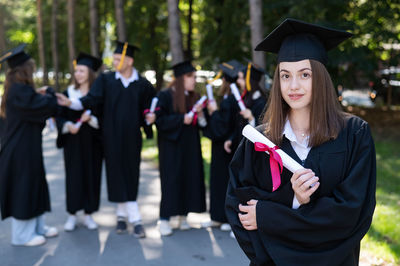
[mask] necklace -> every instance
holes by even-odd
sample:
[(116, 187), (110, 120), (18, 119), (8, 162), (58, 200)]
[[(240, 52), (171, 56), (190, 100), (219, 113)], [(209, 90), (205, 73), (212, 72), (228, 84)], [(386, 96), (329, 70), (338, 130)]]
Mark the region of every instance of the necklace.
[(303, 130), (295, 129), (293, 127), (293, 131), (295, 131), (299, 133), (301, 133), (299, 134), (303, 137), (307, 136), (306, 135), (307, 130)]

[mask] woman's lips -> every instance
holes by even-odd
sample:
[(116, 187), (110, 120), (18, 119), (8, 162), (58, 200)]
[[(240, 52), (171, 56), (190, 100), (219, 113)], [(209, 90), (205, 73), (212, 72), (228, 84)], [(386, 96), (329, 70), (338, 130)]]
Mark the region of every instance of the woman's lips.
[(300, 99), (305, 95), (303, 94), (289, 94), (289, 97), (292, 101), (296, 101)]

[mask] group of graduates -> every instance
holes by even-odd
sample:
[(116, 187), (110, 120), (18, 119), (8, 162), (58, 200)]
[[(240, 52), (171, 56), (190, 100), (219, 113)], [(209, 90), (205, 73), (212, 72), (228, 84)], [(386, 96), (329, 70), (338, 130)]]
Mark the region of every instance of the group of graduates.
[[(50, 210), (49, 194), (43, 164), (41, 132), (47, 118), (56, 116), (58, 131), (57, 146), (64, 149), (68, 219), (64, 226), (65, 231), (73, 231), (77, 221), (76, 213), (81, 210), (85, 212), (84, 224), (90, 229), (96, 229), (97, 225), (90, 215), (99, 209), (101, 164), (105, 158), (108, 199), (117, 204), (117, 233), (127, 232), (128, 223), (133, 225), (133, 234), (137, 237), (146, 237), (137, 202), (142, 129), (151, 137), (153, 123), (157, 129), (161, 190), (162, 194), (158, 227), (162, 236), (171, 235), (170, 217), (179, 216), (179, 228), (184, 231), (190, 228), (186, 218), (189, 212), (206, 212), (204, 174), (200, 140), (201, 132), (212, 141), (212, 154), (210, 171), (210, 221), (203, 226), (220, 226), (220, 230), (231, 230), (252, 265), (358, 265), (361, 240), (370, 227), (375, 205), (376, 163), (374, 145), (368, 123), (357, 117), (344, 113), (339, 105), (331, 79), (326, 69), (329, 51), (351, 36), (348, 32), (316, 25), (293, 19), (286, 19), (257, 46), (256, 50), (278, 54), (277, 65), (268, 101), (259, 85), (264, 70), (250, 62), (244, 65), (234, 60), (219, 64), (222, 75), (222, 84), (215, 98), (208, 93), (208, 102), (195, 91), (196, 70), (188, 60), (173, 66), (174, 79), (166, 88), (157, 94), (151, 84), (133, 68), (135, 46), (118, 42), (113, 57), (113, 67), (117, 70), (94, 75), (103, 62), (85, 53), (77, 57), (73, 84), (63, 93), (56, 93), (47, 87), (34, 90), (33, 79), (34, 63), (20, 46), (1, 57), (0, 61), (7, 60), (10, 68), (6, 76), (5, 87), (0, 113), (2, 119), (0, 145), (0, 204), (2, 219), (12, 216), (12, 244), (30, 246), (43, 244), (46, 237), (57, 236), (57, 229), (45, 225), (43, 213)], [(255, 127), (259, 134), (273, 142), (272, 146), (242, 137), (242, 129), (248, 125)], [(287, 157), (281, 156), (284, 152), (300, 168), (289, 171)]]

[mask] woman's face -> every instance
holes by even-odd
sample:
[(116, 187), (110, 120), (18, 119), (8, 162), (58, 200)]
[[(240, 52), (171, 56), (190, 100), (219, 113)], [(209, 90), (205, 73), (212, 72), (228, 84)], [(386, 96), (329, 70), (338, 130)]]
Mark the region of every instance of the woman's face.
[(244, 91), (245, 89), (245, 80), (243, 72), (239, 71), (238, 73), (238, 77), (236, 82), (239, 86), (240, 91)]
[(295, 62), (281, 62), (279, 65), (279, 72), (281, 92), (282, 96), (291, 109), (295, 110), (306, 109), (310, 110), (312, 91), (312, 71), (309, 59)]
[(196, 80), (195, 79), (195, 72), (191, 72), (183, 75), (184, 81), (184, 87), (186, 91), (194, 91), (195, 87)]
[(78, 84), (83, 84), (87, 82), (88, 82), (89, 78), (89, 69), (87, 66), (83, 65), (77, 65), (75, 69), (74, 76)]

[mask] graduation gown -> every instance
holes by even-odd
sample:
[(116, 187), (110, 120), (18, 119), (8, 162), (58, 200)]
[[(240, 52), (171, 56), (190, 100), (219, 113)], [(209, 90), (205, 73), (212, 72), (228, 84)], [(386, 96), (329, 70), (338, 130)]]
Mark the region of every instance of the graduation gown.
[(16, 83), (9, 88), (6, 110), (7, 116), (3, 123), (5, 123), (1, 140), (0, 161), (0, 204), (2, 219), (12, 216), (17, 219), (24, 220), (30, 219), (41, 215), (45, 212), (50, 210), (50, 203), (48, 187), (45, 175), (42, 152), (42, 130), (45, 125), (46, 119), (56, 114), (57, 108), (57, 100), (51, 88), (48, 89), (46, 95), (42, 95), (35, 92), (34, 88), (28, 85)]
[(158, 132), (159, 164), (162, 194), (160, 208), (160, 217), (165, 218), (177, 215), (186, 215), (190, 212), (206, 212), (204, 175), (203, 164), (200, 141), (199, 129), (198, 125), (186, 125), (183, 123), (184, 115), (173, 111), (173, 101), (171, 89), (168, 89), (158, 94), (160, 110), (156, 111), (157, 118), (155, 122)]
[(210, 212), (211, 220), (226, 223), (227, 221), (225, 213), (225, 199), (227, 186), (229, 178), (229, 174), (228, 167), (234, 153), (227, 153), (224, 148), (224, 143), (229, 137), (234, 127), (233, 121), (234, 111), (230, 102), (233, 100), (228, 96), (221, 101), (219, 110), (213, 112), (210, 117), (206, 111), (207, 126), (204, 130), (204, 135), (209, 138), (212, 142), (210, 173)]
[[(76, 111), (63, 107), (56, 120), (58, 129), (57, 148), (63, 148), (66, 176), (66, 204), (67, 210), (71, 215), (83, 209), (85, 213), (90, 214), (98, 210), (100, 199), (101, 175), (103, 153), (101, 135), (100, 129), (95, 129), (87, 123), (83, 123), (78, 133), (74, 135), (69, 133), (63, 134), (62, 130), (66, 122), (70, 122), (75, 123), (81, 116), (84, 111)], [(99, 118), (99, 113), (96, 109), (92, 109), (92, 114)], [(69, 98), (68, 89), (63, 93)]]
[(139, 75), (139, 79), (130, 83), (126, 89), (120, 79), (115, 79), (115, 72), (108, 72), (100, 75), (95, 81), (91, 88), (90, 92), (84, 97), (80, 99), (85, 109), (90, 109), (98, 105), (102, 105), (102, 113), (104, 150), (104, 154), (106, 166), (108, 197), (111, 202), (117, 202), (136, 201), (138, 190), (139, 181), (140, 155), (142, 144), (142, 134), (140, 129), (143, 125), (148, 136), (152, 135), (151, 128), (145, 125), (143, 113), (145, 109), (149, 108), (152, 99), (155, 94), (155, 90), (149, 81)]
[[(311, 198), (310, 203), (303, 205), (298, 209), (292, 209), (294, 193), (291, 187), (290, 179), (292, 175), (285, 167), (281, 176), (282, 184), (277, 190), (273, 193), (268, 154), (254, 151), (254, 144), (245, 139), (241, 143), (230, 165), (230, 181), (227, 192), (226, 205), (227, 216), (240, 246), (254, 265), (358, 265), (360, 242), (370, 227), (375, 205), (376, 161), (374, 145), (368, 124), (364, 121), (357, 117), (348, 117), (344, 128), (336, 139), (327, 142), (311, 149), (305, 161), (304, 167), (312, 169), (319, 178), (320, 186)], [(256, 207), (257, 230), (248, 231), (243, 228), (238, 218), (238, 203), (246, 204), (249, 199), (259, 200)], [(288, 139), (284, 138), (280, 148), (301, 164)], [(264, 128), (258, 128), (262, 132)]]

